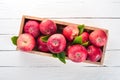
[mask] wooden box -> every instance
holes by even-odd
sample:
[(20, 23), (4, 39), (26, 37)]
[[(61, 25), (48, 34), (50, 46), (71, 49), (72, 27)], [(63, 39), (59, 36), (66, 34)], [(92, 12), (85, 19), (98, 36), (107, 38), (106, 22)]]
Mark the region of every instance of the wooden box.
[[(21, 24), (20, 27), (19, 35), (23, 33), (23, 28), (25, 24), (28, 20), (35, 20), (39, 22), (40, 22), (45, 19), (47, 18), (41, 18), (29, 16), (24, 15), (22, 18)], [(76, 24), (67, 22), (52, 20), (56, 23), (58, 29), (61, 30), (66, 26), (69, 25), (78, 25), (80, 24)], [(103, 52), (101, 60), (98, 62), (92, 62), (88, 60), (84, 61), (87, 63), (95, 64), (102, 65), (104, 61), (104, 58), (106, 49), (106, 45), (104, 46), (103, 46), (102, 50)], [(37, 54), (41, 55), (46, 56), (52, 57), (52, 54), (38, 51), (32, 50), (34, 51), (30, 51), (30, 53)], [(87, 30), (91, 30), (92, 31), (97, 29), (101, 29), (102, 28), (98, 28), (89, 26), (85, 26), (86, 31)], [(108, 30), (104, 29), (101, 30), (104, 30), (108, 37)], [(17, 50), (19, 50), (18, 47)], [(80, 64), (79, 62), (78, 64)], [(67, 57), (67, 59), (68, 59), (68, 58)]]

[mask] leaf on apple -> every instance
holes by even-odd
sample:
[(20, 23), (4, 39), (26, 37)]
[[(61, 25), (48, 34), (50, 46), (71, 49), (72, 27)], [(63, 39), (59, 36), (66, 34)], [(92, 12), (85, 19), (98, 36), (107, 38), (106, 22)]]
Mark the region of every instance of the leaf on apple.
[(88, 47), (89, 41), (88, 41), (84, 43), (81, 44), (86, 47), (87, 45)]
[(10, 38), (12, 39), (11, 40), (14, 45), (17, 45), (17, 42), (18, 36), (14, 36)]
[(86, 47), (87, 45), (88, 47), (89, 41), (83, 43), (82, 38), (81, 36), (76, 36), (78, 37), (74, 37), (76, 38), (74, 39), (72, 44), (79, 44), (85, 46)]
[(73, 39), (73, 44), (82, 44), (82, 37), (81, 36), (76, 36), (78, 37), (75, 37), (74, 41)]
[(51, 55), (55, 58), (58, 58), (59, 60), (65, 64), (66, 64), (65, 58), (66, 56), (65, 57), (65, 52), (60, 52), (62, 53), (56, 54)]
[(78, 25), (79, 33), (80, 34), (82, 34), (84, 30), (85, 25), (83, 23), (82, 25)]
[(50, 36), (44, 36), (41, 38), (43, 42), (47, 42), (49, 37)]

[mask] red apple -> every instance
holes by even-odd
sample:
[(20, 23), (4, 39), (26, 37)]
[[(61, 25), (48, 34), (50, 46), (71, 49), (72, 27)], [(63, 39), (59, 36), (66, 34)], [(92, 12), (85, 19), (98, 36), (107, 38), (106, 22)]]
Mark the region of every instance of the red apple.
[(33, 36), (27, 33), (24, 33), (20, 35), (17, 40), (17, 45), (18, 49), (25, 51), (31, 51), (35, 46), (35, 40)]
[(66, 46), (66, 41), (65, 37), (61, 34), (54, 34), (50, 36), (47, 42), (48, 49), (53, 53), (57, 53), (56, 54), (61, 52), (64, 51), (64, 50)]
[(89, 37), (90, 42), (94, 45), (100, 47), (105, 45), (107, 41), (107, 37), (106, 33), (102, 30), (98, 29), (100, 30), (96, 30), (91, 33)]
[(68, 58), (74, 62), (82, 62), (86, 60), (87, 56), (87, 51), (85, 47), (81, 45), (77, 44), (75, 45), (71, 45), (73, 46), (69, 47), (68, 52)]
[(96, 62), (100, 60), (102, 56), (102, 52), (101, 49), (95, 46), (91, 45), (92, 46), (89, 46), (87, 50), (88, 52), (88, 59), (92, 61), (92, 62)]
[(80, 36), (82, 37), (82, 41), (83, 43), (88, 41), (89, 39), (89, 33), (87, 32), (83, 32)]
[(39, 23), (38, 22), (33, 20), (29, 20), (28, 23), (27, 21), (24, 27), (24, 32), (27, 33), (31, 34), (32, 36), (36, 38), (36, 36), (37, 38), (40, 33), (39, 28)]
[(79, 31), (79, 30), (77, 26), (75, 25), (70, 25), (66, 26), (63, 30), (63, 34), (66, 38), (67, 40), (72, 41), (77, 35), (78, 37)]
[(49, 52), (49, 50), (47, 46), (47, 42), (42, 41), (42, 38), (43, 36), (39, 37), (38, 36), (37, 43), (38, 49), (43, 52)]
[(40, 24), (39, 28), (42, 34), (47, 35), (51, 35), (56, 33), (57, 29), (57, 27), (55, 23), (51, 20), (43, 20)]

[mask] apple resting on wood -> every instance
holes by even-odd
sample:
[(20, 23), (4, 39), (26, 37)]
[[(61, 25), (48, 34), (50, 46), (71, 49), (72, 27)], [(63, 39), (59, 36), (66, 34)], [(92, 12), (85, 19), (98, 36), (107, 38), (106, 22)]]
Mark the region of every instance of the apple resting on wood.
[(57, 27), (55, 23), (51, 20), (43, 20), (40, 24), (39, 28), (41, 33), (45, 35), (51, 35), (56, 33), (57, 29)]
[(31, 34), (32, 36), (36, 38), (37, 37), (40, 35), (39, 27), (39, 23), (38, 22), (33, 20), (29, 20), (28, 23), (27, 21), (24, 27), (24, 32), (27, 33)]
[(89, 38), (90, 42), (94, 45), (98, 47), (100, 47), (105, 45), (107, 41), (107, 37), (106, 33), (102, 30), (99, 29), (94, 31), (90, 34)]
[(63, 34), (66, 38), (67, 40), (72, 41), (77, 35), (78, 37), (79, 31), (79, 30), (77, 26), (73, 25), (70, 25), (66, 26), (63, 30)]
[(89, 46), (87, 50), (88, 52), (88, 59), (92, 61), (92, 62), (96, 62), (100, 60), (102, 56), (102, 52), (100, 48), (92, 45), (90, 46)]
[(43, 52), (49, 52), (49, 50), (47, 46), (47, 42), (46, 42), (41, 39), (45, 37), (43, 36), (39, 37), (38, 36), (37, 43), (38, 50), (39, 50)]
[(24, 33), (20, 35), (17, 40), (17, 45), (18, 49), (25, 51), (32, 51), (32, 50), (35, 46), (35, 40), (33, 36), (27, 33)]
[(50, 36), (47, 42), (48, 49), (53, 53), (56, 53), (57, 54), (63, 51), (64, 51), (64, 50), (66, 47), (66, 41), (65, 37), (61, 34), (52, 34), (54, 35)]
[(68, 58), (74, 62), (82, 62), (86, 60), (87, 56), (87, 51), (85, 47), (81, 45), (77, 44), (75, 45), (73, 45), (69, 47), (68, 52)]

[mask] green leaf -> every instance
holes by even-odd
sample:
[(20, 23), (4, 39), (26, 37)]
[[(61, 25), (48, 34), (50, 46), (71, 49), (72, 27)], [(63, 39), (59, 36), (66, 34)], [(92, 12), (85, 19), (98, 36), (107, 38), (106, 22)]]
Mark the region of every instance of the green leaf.
[(62, 63), (63, 61), (64, 65), (66, 63), (65, 58), (65, 52), (60, 52), (62, 53), (57, 54), (57, 56)]
[(53, 53), (53, 57), (57, 58), (62, 62), (65, 64), (66, 64), (65, 58), (66, 56), (65, 57), (65, 52), (60, 52), (62, 53), (54, 54)]
[(88, 46), (89, 42), (89, 41), (86, 42), (81, 44), (84, 46)]
[(41, 38), (43, 42), (47, 42), (47, 41), (49, 37), (50, 36), (44, 36)]
[(55, 58), (57, 58), (57, 54), (53, 54), (51, 55)]
[(14, 36), (10, 38), (12, 39), (11, 40), (14, 45), (17, 45), (17, 42), (18, 36)]
[(84, 30), (85, 25), (83, 23), (82, 25), (78, 25), (79, 33), (80, 34), (82, 34)]
[(73, 39), (73, 44), (82, 44), (82, 37), (81, 36), (76, 36), (78, 37), (75, 37), (74, 41)]

